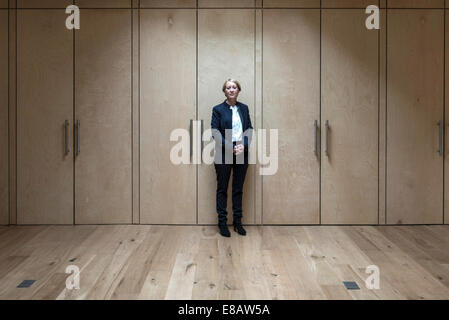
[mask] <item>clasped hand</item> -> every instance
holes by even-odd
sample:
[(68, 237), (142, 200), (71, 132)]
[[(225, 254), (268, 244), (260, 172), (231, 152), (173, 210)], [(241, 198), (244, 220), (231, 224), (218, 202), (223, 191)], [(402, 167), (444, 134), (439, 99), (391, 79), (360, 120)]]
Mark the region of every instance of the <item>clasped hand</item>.
[(239, 145), (235, 145), (233, 151), (234, 154), (237, 155), (243, 152), (244, 150), (244, 145), (242, 144), (237, 144)]

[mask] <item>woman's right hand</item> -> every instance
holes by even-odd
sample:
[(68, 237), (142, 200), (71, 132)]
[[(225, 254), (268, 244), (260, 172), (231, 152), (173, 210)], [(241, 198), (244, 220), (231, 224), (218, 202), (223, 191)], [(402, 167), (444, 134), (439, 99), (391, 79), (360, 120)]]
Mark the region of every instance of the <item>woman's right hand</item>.
[(235, 155), (237, 155), (243, 152), (244, 150), (244, 146), (241, 144), (235, 146), (234, 147), (233, 151)]

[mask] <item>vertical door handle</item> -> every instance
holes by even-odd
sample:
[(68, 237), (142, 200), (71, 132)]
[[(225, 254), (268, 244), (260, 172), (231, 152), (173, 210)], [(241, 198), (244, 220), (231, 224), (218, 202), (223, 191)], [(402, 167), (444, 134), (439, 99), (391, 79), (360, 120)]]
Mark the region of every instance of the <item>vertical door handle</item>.
[(203, 135), (204, 125), (204, 121), (202, 118), (201, 123), (201, 133), (200, 137), (201, 141), (201, 156), (202, 158), (203, 148)]
[(190, 158), (192, 158), (193, 152), (193, 147), (192, 149), (193, 141), (193, 131), (192, 133), (193, 127), (193, 121), (191, 118), (190, 123), (189, 133), (190, 137)]
[(80, 153), (80, 120), (77, 120), (76, 123), (76, 155), (79, 155)]
[(318, 129), (317, 120), (315, 120), (314, 123), (314, 152), (315, 156), (318, 156), (317, 145), (317, 133)]
[(67, 120), (65, 120), (65, 155), (67, 156), (69, 153), (69, 147), (68, 145), (69, 141), (68, 143), (69, 137), (68, 138), (69, 121)]
[(326, 140), (325, 151), (326, 156), (329, 156), (328, 147), (328, 138), (329, 126), (329, 122), (327, 119), (325, 125), (326, 129), (326, 133), (325, 131), (326, 136)]
[(443, 156), (443, 133), (444, 129), (443, 122), (441, 119), (438, 123), (439, 129), (439, 149), (440, 150), (436, 151), (440, 153), (440, 156)]

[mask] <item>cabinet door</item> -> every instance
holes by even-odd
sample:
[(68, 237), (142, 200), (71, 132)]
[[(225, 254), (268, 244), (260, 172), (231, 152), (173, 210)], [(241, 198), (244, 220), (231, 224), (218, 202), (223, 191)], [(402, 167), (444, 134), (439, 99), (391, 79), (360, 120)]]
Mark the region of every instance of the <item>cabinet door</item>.
[[(321, 142), (322, 166), (321, 183), (321, 224), (378, 224), (378, 57), (378, 30), (368, 30), (365, 26), (366, 15), (363, 9), (325, 9), (322, 14), (322, 95)], [(326, 121), (328, 121), (328, 133), (326, 134)], [(328, 149), (326, 154), (326, 136)]]
[(150, 9), (141, 11), (140, 21), (141, 39), (140, 52), (141, 62), (140, 69), (141, 75), (140, 154), (140, 224), (196, 224), (196, 164), (181, 164), (177, 165), (171, 162), (170, 157), (171, 148), (180, 141), (170, 142), (170, 134), (177, 129), (184, 129), (185, 134), (189, 132), (190, 120), (194, 120), (196, 116), (196, 17), (195, 10), (185, 9)]
[(8, 188), (9, 183), (8, 170), (9, 170), (8, 159), (9, 154), (8, 133), (9, 126), (8, 125), (8, 64), (8, 10), (0, 10), (0, 224), (8, 224), (9, 218), (8, 206), (9, 200)]
[(80, 121), (79, 140), (75, 137), (80, 150), (75, 159), (75, 224), (108, 224), (132, 222), (132, 179), (131, 168), (132, 158), (131, 93), (131, 10), (123, 9), (81, 9), (81, 28), (75, 32), (75, 80), (75, 120)]
[[(198, 26), (198, 119), (204, 121), (204, 130), (210, 129), (213, 106), (222, 103), (226, 98), (222, 90), (222, 86), (226, 79), (233, 78), (239, 81), (243, 88), (237, 100), (248, 105), (254, 129), (255, 91), (255, 64), (254, 60), (255, 54), (255, 11), (248, 9), (204, 9), (199, 11)], [(198, 166), (198, 224), (214, 224), (218, 223), (216, 208), (216, 194), (217, 182), (214, 164), (207, 164), (203, 163)], [(243, 216), (242, 221), (246, 224), (254, 223), (255, 204), (254, 197), (255, 183), (255, 165), (250, 164), (244, 181), (242, 206)], [(228, 222), (232, 223), (232, 171), (229, 183), (227, 211), (228, 211)], [(205, 142), (206, 146), (211, 142)]]
[[(73, 31), (67, 29), (64, 22), (66, 15), (64, 10), (17, 10), (17, 155), (17, 224), (73, 224), (73, 149), (72, 145), (73, 111)], [(69, 123), (69, 130), (65, 130), (65, 121)], [(66, 155), (66, 140), (68, 144), (68, 151)]]
[[(263, 36), (263, 129), (278, 129), (278, 169), (275, 175), (263, 175), (263, 224), (319, 224), (319, 157), (315, 153), (315, 120), (319, 126), (320, 90), (320, 10), (282, 9), (264, 11)], [(317, 153), (319, 152), (318, 135), (317, 137)]]
[(387, 161), (386, 174), (387, 186), (386, 190), (387, 206), (386, 212), (387, 224), (422, 224), (443, 223), (443, 157), (438, 151), (440, 147), (440, 133), (439, 122), (443, 120), (444, 34), (444, 21), (443, 10), (398, 10), (388, 11), (387, 78)]
[[(445, 176), (444, 180), (445, 185), (445, 189), (444, 217), (444, 223), (449, 225), (449, 158), (448, 154), (449, 150), (449, 113), (449, 65), (447, 62), (445, 65), (446, 68), (445, 73), (445, 86), (446, 84), (445, 93), (445, 115), (446, 119), (445, 124), (446, 127), (445, 132), (446, 132), (445, 139), (445, 155), (444, 162), (445, 170), (444, 172)], [(449, 61), (449, 25), (447, 22), (445, 25), (445, 35), (446, 39), (445, 44), (445, 61)], [(449, 11), (445, 10), (446, 17), (446, 21), (449, 21)], [(449, 5), (449, 2), (446, 3)]]

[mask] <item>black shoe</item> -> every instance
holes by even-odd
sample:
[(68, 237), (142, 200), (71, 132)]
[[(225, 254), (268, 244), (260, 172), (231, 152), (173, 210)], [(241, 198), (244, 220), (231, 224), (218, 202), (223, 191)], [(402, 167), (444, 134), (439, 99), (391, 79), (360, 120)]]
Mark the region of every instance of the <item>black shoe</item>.
[(234, 231), (235, 231), (239, 234), (245, 236), (246, 234), (246, 232), (241, 223), (235, 223), (234, 226)]
[(230, 232), (226, 223), (223, 224), (219, 223), (218, 225), (220, 234), (225, 237), (229, 237), (231, 236)]

